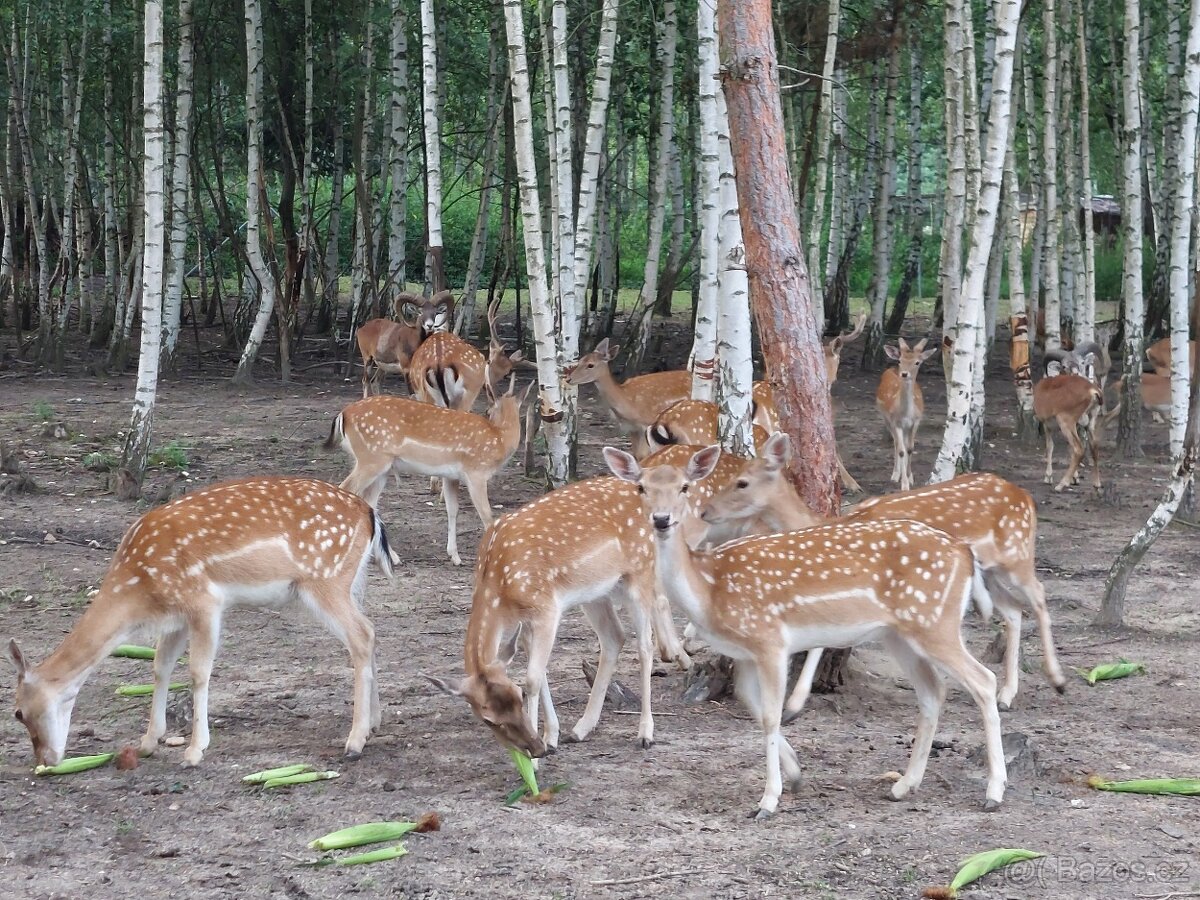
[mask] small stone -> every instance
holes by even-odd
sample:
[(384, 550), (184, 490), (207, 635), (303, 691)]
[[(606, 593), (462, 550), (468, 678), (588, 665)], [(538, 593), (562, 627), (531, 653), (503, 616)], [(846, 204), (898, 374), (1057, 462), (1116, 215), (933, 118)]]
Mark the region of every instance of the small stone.
[(397, 790), (397, 786), (394, 782), (388, 781), (383, 782), (381, 787), (383, 791), (388, 792), (393, 792)]
[(181, 736), (171, 736), (164, 739), (164, 744), (169, 747), (176, 747), (183, 746), (187, 741)]

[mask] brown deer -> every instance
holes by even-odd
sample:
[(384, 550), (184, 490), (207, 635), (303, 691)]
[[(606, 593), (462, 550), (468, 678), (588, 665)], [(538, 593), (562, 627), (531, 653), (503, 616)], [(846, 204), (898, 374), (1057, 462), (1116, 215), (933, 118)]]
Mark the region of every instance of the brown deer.
[[(1156, 374), (1169, 376), (1171, 364), (1171, 340), (1169, 336), (1152, 343), (1145, 351), (1147, 358), (1153, 367)], [(1189, 342), (1190, 362), (1190, 371), (1196, 371), (1197, 361), (1197, 343), (1194, 339)]]
[(390, 578), (393, 560), (382, 524), (361, 498), (324, 482), (306, 478), (260, 477), (220, 483), (194, 492), (144, 514), (125, 534), (97, 593), (75, 626), (52, 654), (39, 665), (30, 665), (14, 640), (8, 652), (17, 670), (16, 717), (28, 730), (38, 764), (55, 766), (64, 756), (75, 698), (89, 673), (118, 645), (140, 629), (158, 630), (150, 720), (141, 744), (142, 754), (153, 754), (165, 733), (169, 677), (186, 645), (189, 651), (193, 712), (191, 740), (184, 754), (184, 765), (198, 766), (209, 744), (208, 701), (210, 675), (225, 612), (236, 605), (280, 605), (299, 600), (348, 648), (354, 670), (353, 721), (344, 754), (356, 759), (381, 718), (374, 658), (374, 630), (361, 610), (369, 564), (373, 562)]
[[(737, 478), (702, 508), (701, 517), (712, 527), (723, 527), (727, 536), (798, 530), (829, 522), (853, 522), (909, 519), (931, 525), (966, 543), (973, 551), (1005, 628), (1004, 681), (998, 697), (1002, 708), (1010, 708), (1018, 689), (1022, 615), (1026, 610), (1034, 616), (1041, 640), (1044, 670), (1049, 681), (1061, 693), (1066, 685), (1054, 645), (1044, 590), (1035, 569), (1037, 507), (1029, 492), (995, 475), (986, 473), (968, 473), (948, 481), (865, 500), (845, 512), (840, 518), (828, 520), (811, 510), (784, 474), (791, 457), (790, 439), (781, 434), (772, 436), (757, 459), (745, 463)], [(787, 705), (789, 721), (803, 708), (810, 682), (802, 678)]]
[[(660, 414), (646, 431), (645, 442), (650, 453), (672, 445), (688, 445), (704, 447), (718, 442), (718, 429), (719, 411), (717, 405), (710, 401), (686, 399), (672, 404)], [(754, 424), (751, 429), (755, 447), (760, 448), (769, 435), (761, 426)]]
[(488, 481), (506, 462), (520, 443), (520, 408), (532, 384), (518, 397), (514, 395), (514, 375), (505, 394), (496, 397), (489, 383), (487, 390), (491, 403), (487, 417), (398, 397), (373, 397), (350, 404), (334, 419), (325, 448), (342, 447), (354, 460), (354, 469), (340, 486), (361, 496), (375, 509), (390, 473), (441, 477), (448, 522), (447, 553), (454, 565), (462, 565), (457, 546), (458, 482), (465, 482), (472, 502), (485, 528), (494, 520), (488, 496)]
[(407, 321), (396, 322), (386, 318), (376, 318), (365, 322), (356, 332), (356, 340), (362, 360), (363, 372), (362, 376), (363, 398), (379, 393), (383, 374), (406, 374), (413, 355), (421, 344), (421, 333), (418, 326)]
[(753, 815), (763, 819), (775, 813), (783, 787), (782, 773), (793, 790), (801, 778), (799, 759), (780, 729), (789, 658), (795, 653), (818, 647), (851, 645), (878, 638), (903, 667), (917, 694), (920, 715), (907, 772), (891, 787), (891, 798), (902, 799), (921, 784), (946, 693), (943, 674), (950, 675), (967, 689), (983, 715), (988, 774), (985, 809), (999, 808), (1007, 782), (994, 675), (968, 652), (962, 642), (961, 619), (968, 604), (991, 605), (970, 549), (933, 527), (914, 521), (874, 521), (818, 526), (804, 531), (747, 538), (701, 553), (689, 547), (679, 527), (692, 513), (688, 490), (711, 471), (721, 452), (715, 445), (696, 453), (685, 467), (663, 466), (643, 470), (634, 457), (611, 447), (603, 450), (611, 471), (637, 486), (645, 520), (654, 527), (656, 570), (670, 601), (684, 611), (718, 651), (733, 658), (739, 693), (764, 732), (768, 784)]
[(1045, 435), (1047, 453), (1044, 480), (1045, 484), (1053, 484), (1053, 465), (1054, 443), (1052, 430), (1049, 424), (1052, 420), (1057, 423), (1071, 450), (1071, 459), (1066, 473), (1054, 488), (1057, 493), (1079, 481), (1078, 469), (1083, 460), (1085, 449), (1079, 433), (1081, 429), (1091, 448), (1093, 486), (1098, 493), (1101, 485), (1097, 428), (1104, 408), (1102, 392), (1092, 380), (1080, 374), (1066, 373), (1042, 378), (1033, 387), (1033, 413)]
[(899, 346), (885, 345), (885, 353), (900, 364), (883, 372), (876, 394), (876, 404), (883, 416), (894, 441), (894, 464), (891, 481), (900, 483), (902, 490), (908, 490), (913, 485), (912, 460), (917, 433), (923, 413), (923, 394), (917, 380), (917, 374), (921, 364), (937, 352), (937, 347), (925, 350), (926, 338), (911, 347), (900, 337)]
[[(1152, 420), (1158, 424), (1169, 420), (1171, 406), (1171, 387), (1169, 374), (1142, 373), (1140, 377), (1140, 390), (1142, 407), (1152, 413)], [(1119, 416), (1124, 384), (1124, 378), (1118, 378), (1107, 387), (1116, 394), (1116, 404), (1102, 415), (1102, 423), (1106, 427)]]
[[(828, 385), (831, 392), (837, 380), (842, 350), (848, 344), (853, 342), (861, 335), (868, 315), (864, 311), (859, 317), (852, 331), (836, 336), (823, 346)], [(852, 493), (861, 493), (862, 489), (858, 482), (853, 478), (845, 467), (839, 452), (835, 449), (839, 478), (845, 490)]]

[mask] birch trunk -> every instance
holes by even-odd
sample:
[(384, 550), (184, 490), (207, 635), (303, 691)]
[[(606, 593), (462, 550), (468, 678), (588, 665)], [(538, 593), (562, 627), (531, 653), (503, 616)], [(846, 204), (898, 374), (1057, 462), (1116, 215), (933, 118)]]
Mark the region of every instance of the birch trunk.
[(818, 333), (824, 331), (824, 285), (820, 250), (824, 225), (828, 177), (834, 79), (841, 13), (840, 0), (829, 0), (826, 40), (820, 90), (816, 142), (816, 159), (812, 216), (809, 225), (808, 244), (809, 260), (808, 265)]
[(253, 366), (267, 330), (276, 298), (276, 284), (263, 256), (260, 234), (260, 211), (262, 191), (262, 125), (260, 109), (263, 85), (263, 39), (260, 0), (245, 0), (245, 17), (247, 61), (246, 116), (248, 137), (247, 152), (247, 195), (246, 256), (259, 289), (259, 309), (233, 378), (235, 384), (246, 384), (253, 381)]
[(547, 477), (553, 487), (561, 486), (568, 481), (571, 446), (562, 410), (561, 367), (555, 336), (555, 316), (546, 278), (546, 262), (541, 219), (541, 206), (534, 150), (534, 130), (522, 0), (503, 0), (509, 55), (509, 67), (514, 111), (513, 128), (528, 283), (534, 331), (538, 373), (541, 420), (546, 439), (548, 458)]
[(134, 495), (139, 494), (151, 438), (162, 338), (163, 276), (165, 229), (165, 146), (163, 116), (163, 10), (161, 0), (146, 0), (144, 7), (143, 129), (144, 253), (141, 274), (143, 304), (142, 309), (141, 348), (130, 429), (125, 442), (121, 465), (138, 488)]
[(1044, 289), (1045, 349), (1058, 349), (1061, 345), (1061, 309), (1059, 264), (1061, 252), (1060, 241), (1061, 214), (1058, 203), (1057, 180), (1058, 150), (1058, 118), (1057, 89), (1058, 75), (1057, 20), (1054, 0), (1045, 0), (1043, 10), (1043, 26), (1045, 61), (1044, 76), (1043, 177), (1044, 207), (1041, 211), (1045, 222), (1042, 275)]
[(116, 175), (114, 122), (115, 118), (112, 61), (112, 47), (113, 37), (111, 0), (104, 0), (103, 13), (104, 24), (103, 39), (104, 96), (103, 181), (105, 282), (106, 287), (103, 313), (93, 328), (90, 345), (102, 344), (111, 333), (104, 328), (114, 330), (118, 290), (118, 245), (116, 211)]
[[(77, 267), (81, 258), (78, 245), (80, 226), (76, 209), (77, 203), (81, 150), (79, 140), (88, 47), (88, 22), (85, 14), (82, 35), (80, 39), (78, 71), (72, 85), (71, 66), (64, 66), (63, 77), (64, 134), (63, 139), (64, 195), (61, 218), (61, 244), (57, 268), (61, 275), (63, 284), (58, 323), (59, 343), (55, 351), (55, 365), (60, 366), (64, 351), (69, 317), (80, 286), (77, 276)], [(68, 49), (64, 46), (64, 57)]]
[(923, 72), (919, 39), (910, 33), (909, 113), (908, 118), (909, 140), (909, 156), (907, 174), (907, 226), (909, 234), (908, 256), (893, 306), (884, 327), (886, 334), (899, 334), (903, 327), (915, 283), (920, 291), (919, 280), (924, 241), (925, 218), (922, 192), (923, 176), (922, 100)]
[[(575, 236), (572, 108), (570, 94), (570, 74), (568, 64), (568, 32), (565, 0), (553, 0), (551, 7), (553, 87), (554, 178), (556, 186), (557, 282), (560, 326), (559, 339), (560, 364), (578, 359), (579, 304), (576, 295), (587, 285), (575, 283)], [(577, 405), (578, 389), (571, 385), (563, 385), (562, 392), (563, 425), (573, 448), (577, 424)]]
[(1008, 141), (1011, 112), (1013, 62), (1021, 0), (999, 0), (996, 12), (995, 31), (995, 58), (988, 118), (987, 148), (983, 160), (980, 194), (974, 220), (963, 282), (956, 341), (953, 350), (953, 364), (946, 425), (942, 443), (931, 481), (949, 480), (967, 463), (972, 441), (971, 407), (978, 392), (982, 361), (978, 350), (983, 346), (981, 328), (982, 303), (974, 298), (982, 298), (987, 268), (1000, 202), (1001, 177)]
[(700, 230), (698, 288), (693, 347), (691, 352), (692, 382), (691, 396), (695, 399), (714, 400), (714, 381), (717, 353), (717, 311), (718, 307), (721, 206), (719, 128), (719, 109), (717, 101), (719, 65), (716, 41), (715, 5), (704, 0), (697, 3), (698, 103), (699, 111), (698, 184), (699, 226)]
[(1077, 332), (1079, 344), (1095, 340), (1095, 314), (1096, 290), (1094, 222), (1092, 202), (1095, 191), (1091, 171), (1090, 108), (1089, 68), (1087, 52), (1087, 34), (1083, 3), (1079, 2), (1076, 19), (1080, 104), (1079, 128), (1080, 132), (1080, 156), (1082, 187), (1082, 206), (1083, 276), (1082, 307), (1077, 318)]
[(849, 164), (845, 133), (847, 120), (848, 90), (845, 83), (846, 73), (844, 68), (835, 68), (835, 84), (832, 99), (833, 106), (831, 131), (832, 139), (831, 153), (832, 163), (829, 231), (821, 294), (816, 294), (814, 298), (822, 301), (822, 314), (816, 318), (823, 323), (825, 309), (828, 305), (829, 282), (835, 275), (842, 253), (849, 194)]
[[(943, 65), (946, 143), (946, 182), (939, 269), (943, 315), (943, 331), (950, 336), (952, 341), (962, 283), (961, 273), (962, 238), (966, 215), (967, 167), (964, 104), (963, 42), (964, 9), (962, 0), (944, 0), (944, 61)], [(948, 381), (951, 370), (947, 356), (949, 345), (943, 341), (943, 360)]]
[(1142, 431), (1141, 376), (1145, 344), (1144, 332), (1143, 261), (1142, 128), (1140, 43), (1140, 0), (1124, 0), (1124, 51), (1122, 65), (1123, 139), (1123, 279), (1122, 284), (1124, 313), (1123, 384), (1117, 446), (1124, 459), (1142, 457)]
[(1029, 295), (1029, 308), (1030, 324), (1036, 339), (1037, 333), (1038, 312), (1041, 307), (1041, 272), (1044, 242), (1045, 216), (1042, 207), (1044, 194), (1042, 180), (1042, 167), (1039, 163), (1038, 152), (1041, 143), (1037, 131), (1037, 115), (1033, 71), (1033, 56), (1030, 28), (1025, 29), (1022, 46), (1023, 106), (1026, 134), (1027, 163), (1026, 170), (1029, 176), (1029, 193), (1032, 199), (1033, 211), (1035, 219), (1032, 238)]
[[(1080, 185), (1076, 131), (1075, 74), (1072, 58), (1068, 55), (1059, 62), (1059, 120), (1063, 126), (1059, 151), (1062, 161), (1063, 186), (1062, 221), (1062, 257), (1060, 263), (1060, 308), (1062, 324), (1061, 333), (1064, 341), (1069, 340), (1072, 347), (1079, 343), (1076, 324), (1082, 304), (1081, 292), (1083, 287), (1082, 238), (1078, 221)], [(1068, 37), (1067, 21), (1071, 0), (1059, 0), (1060, 26), (1064, 38)], [(1072, 45), (1064, 39), (1062, 46), (1065, 52)]]
[(869, 311), (861, 370), (876, 373), (883, 367), (883, 347), (885, 342), (883, 330), (883, 317), (889, 290), (893, 240), (892, 236), (893, 226), (891, 213), (896, 177), (896, 111), (898, 100), (901, 43), (894, 34), (888, 56), (884, 108), (883, 141), (875, 206), (875, 219), (873, 229), (873, 254), (872, 273), (867, 294)]
[(433, 0), (420, 0), (422, 41), (422, 68), (423, 110), (426, 157), (426, 211), (428, 238), (428, 262), (432, 277), (432, 291), (436, 293), (446, 288), (443, 262), (441, 149), (438, 92), (438, 68)]
[(316, 263), (314, 256), (315, 238), (313, 216), (314, 197), (313, 192), (314, 181), (317, 176), (317, 164), (314, 155), (314, 121), (315, 55), (313, 37), (313, 23), (312, 0), (305, 0), (305, 51), (305, 94), (303, 148), (303, 170), (301, 178), (301, 219), (299, 243), (299, 251), (303, 268), (301, 273), (306, 303), (310, 310), (316, 305), (314, 274)]
[(404, 291), (407, 287), (406, 256), (407, 194), (407, 145), (409, 126), (408, 99), (407, 20), (403, 0), (391, 0), (391, 50), (390, 163), (391, 189), (389, 207), (388, 275), (386, 281), (395, 287), (388, 292), (386, 302), (390, 313), (394, 313), (394, 298), (397, 291)]
[[(1009, 318), (1011, 330), (1010, 362), (1017, 402), (1017, 432), (1025, 443), (1032, 444), (1037, 438), (1037, 426), (1032, 407), (1032, 376), (1030, 364), (1029, 324), (1031, 320), (1025, 289), (1023, 262), (1024, 245), (1021, 225), (1020, 190), (1015, 156), (1016, 128), (1010, 126), (1005, 157), (1004, 179), (1007, 255), (1009, 294)], [(1012, 90), (1016, 94), (1016, 80)]]
[(174, 366), (179, 332), (186, 262), (191, 143), (191, 116), (193, 93), (193, 0), (179, 0), (179, 45), (175, 124), (170, 241), (170, 254), (167, 286), (163, 307), (163, 364), (169, 367)]

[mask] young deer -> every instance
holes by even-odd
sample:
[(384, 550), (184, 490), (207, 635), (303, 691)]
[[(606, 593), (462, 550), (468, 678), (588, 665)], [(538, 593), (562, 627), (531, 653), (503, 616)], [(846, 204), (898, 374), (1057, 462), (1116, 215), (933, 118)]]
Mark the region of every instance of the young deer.
[[(482, 539), (464, 653), (465, 677), (452, 680), (429, 678), (436, 686), (465, 700), (503, 744), (525, 750), (535, 757), (558, 745), (560, 728), (545, 675), (562, 615), (580, 605), (600, 642), (600, 655), (588, 702), (569, 739), (581, 742), (596, 728), (625, 635), (614, 605), (625, 605), (633, 620), (642, 675), (642, 710), (637, 737), (644, 748), (653, 744), (654, 728), (650, 703), (653, 638), (663, 659), (686, 667), (691, 663), (679, 642), (667, 606), (658, 600), (650, 531), (634, 485), (602, 476), (566, 485), (497, 520)], [(694, 486), (690, 500), (698, 508), (740, 470), (742, 461), (731, 458)], [(524, 693), (507, 675), (519, 630), (529, 656)], [(647, 466), (684, 464), (695, 449), (671, 445), (648, 459)], [(704, 525), (696, 520), (690, 538), (698, 543), (704, 536)], [(539, 700), (544, 722), (539, 736)]]
[(894, 466), (890, 481), (900, 483), (902, 490), (908, 490), (913, 485), (912, 460), (917, 433), (923, 413), (923, 393), (917, 381), (917, 373), (922, 363), (937, 352), (936, 346), (925, 351), (926, 338), (910, 348), (904, 339), (899, 338), (899, 348), (887, 344), (884, 349), (887, 355), (900, 364), (896, 367), (885, 370), (881, 377), (876, 396), (876, 403), (886, 422), (894, 443)]
[[(1042, 646), (1045, 675), (1058, 692), (1064, 692), (1065, 680), (1055, 650), (1043, 586), (1036, 575), (1035, 560), (1037, 520), (1036, 504), (1028, 492), (994, 474), (970, 473), (945, 482), (865, 500), (835, 520), (826, 520), (810, 509), (784, 475), (791, 456), (790, 440), (783, 434), (773, 436), (756, 460), (746, 462), (738, 478), (701, 510), (704, 521), (738, 535), (798, 530), (829, 522), (857, 522), (908, 519), (928, 524), (967, 544), (973, 552), (1005, 628), (1004, 678), (998, 701), (1003, 709), (1011, 706), (1018, 689), (1022, 612), (1030, 611), (1036, 620)], [(803, 708), (812, 679), (801, 679), (787, 705), (788, 721)]]
[(1102, 392), (1090, 379), (1079, 374), (1069, 373), (1044, 377), (1035, 384), (1033, 390), (1033, 406), (1034, 414), (1045, 435), (1047, 452), (1044, 480), (1045, 484), (1053, 484), (1053, 463), (1054, 443), (1050, 420), (1056, 421), (1071, 450), (1071, 458), (1067, 471), (1054, 488), (1057, 493), (1079, 481), (1078, 469), (1083, 459), (1085, 450), (1079, 434), (1082, 429), (1091, 449), (1093, 486), (1098, 493), (1101, 488), (1098, 454), (1098, 440), (1097, 429), (1104, 405)]
[[(646, 431), (646, 444), (651, 454), (667, 446), (678, 445), (708, 446), (718, 442), (718, 425), (719, 413), (717, 405), (710, 401), (687, 399), (672, 404), (660, 414)], [(751, 427), (755, 448), (761, 448), (769, 434), (755, 423)]]
[(782, 788), (781, 765), (793, 790), (801, 777), (799, 759), (780, 731), (789, 657), (796, 652), (823, 646), (848, 646), (879, 638), (905, 669), (917, 693), (920, 715), (908, 770), (891, 788), (891, 797), (901, 799), (921, 784), (945, 694), (943, 671), (964, 685), (983, 715), (988, 768), (985, 809), (996, 809), (1002, 801), (1006, 779), (994, 675), (967, 651), (961, 639), (961, 617), (972, 598), (986, 606), (987, 594), (969, 549), (934, 528), (911, 520), (824, 525), (801, 532), (746, 538), (701, 554), (688, 547), (678, 526), (689, 516), (688, 489), (715, 466), (720, 447), (709, 447), (694, 455), (684, 470), (670, 465), (644, 470), (630, 454), (605, 447), (604, 456), (615, 475), (639, 486), (645, 518), (654, 526), (657, 571), (671, 602), (685, 611), (717, 651), (734, 658), (739, 692), (764, 731), (768, 784), (754, 814), (763, 819), (776, 812)]
[(397, 397), (373, 397), (350, 404), (334, 419), (325, 448), (341, 447), (354, 458), (354, 469), (340, 486), (363, 497), (374, 509), (391, 473), (441, 477), (448, 522), (447, 553), (454, 565), (462, 565), (457, 546), (458, 482), (465, 482), (471, 500), (485, 528), (493, 519), (488, 493), (488, 481), (512, 455), (520, 441), (520, 407), (532, 386), (528, 386), (519, 398), (513, 395), (515, 376), (511, 376), (508, 391), (497, 398), (489, 385), (487, 389), (491, 405), (486, 417)]
[(38, 764), (55, 765), (64, 757), (72, 711), (78, 693), (91, 670), (119, 644), (141, 628), (159, 631), (149, 726), (141, 742), (142, 754), (153, 754), (165, 732), (169, 677), (185, 646), (189, 646), (193, 716), (191, 741), (183, 756), (185, 765), (198, 766), (209, 743), (208, 712), (209, 679), (225, 611), (236, 605), (278, 605), (299, 600), (348, 648), (354, 670), (353, 724), (345, 748), (347, 758), (357, 758), (381, 717), (374, 658), (374, 630), (360, 609), (372, 560), (390, 579), (393, 563), (383, 525), (362, 499), (324, 482), (306, 478), (264, 477), (225, 482), (194, 492), (144, 514), (123, 537), (98, 592), (72, 630), (47, 659), (31, 667), (13, 640), (8, 652), (17, 670), (16, 717), (28, 729)]
[(498, 296), (487, 312), (491, 337), (487, 356), (453, 333), (442, 330), (433, 334), (413, 353), (408, 372), (410, 387), (418, 398), (442, 407), (470, 411), (481, 391), (489, 381), (493, 388), (512, 372), (514, 366), (524, 357), (521, 350), (507, 355), (497, 337), (495, 317), (500, 298)]

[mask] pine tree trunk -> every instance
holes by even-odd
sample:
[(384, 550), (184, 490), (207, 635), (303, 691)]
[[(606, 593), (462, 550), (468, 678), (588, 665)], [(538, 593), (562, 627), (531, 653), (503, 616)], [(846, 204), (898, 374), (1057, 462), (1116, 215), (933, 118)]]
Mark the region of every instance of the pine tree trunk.
[(931, 481), (949, 480), (973, 460), (968, 458), (972, 441), (971, 406), (977, 405), (982, 373), (982, 300), (986, 275), (1000, 204), (1001, 180), (1011, 118), (1013, 62), (1021, 0), (1000, 0), (997, 8), (995, 26), (995, 56), (988, 120), (987, 147), (983, 159), (979, 198), (975, 214), (961, 293), (948, 401), (947, 422), (942, 444)]
[(263, 38), (260, 0), (245, 0), (245, 15), (247, 59), (246, 118), (248, 135), (247, 152), (247, 198), (246, 253), (248, 262), (259, 289), (259, 309), (233, 378), (235, 385), (253, 382), (253, 366), (267, 330), (276, 300), (275, 280), (264, 258), (260, 235), (260, 213), (262, 194), (262, 131), (261, 108), (263, 92)]
[(193, 87), (193, 27), (192, 14), (193, 0), (179, 0), (179, 47), (176, 101), (173, 173), (171, 182), (172, 204), (167, 288), (163, 308), (163, 365), (169, 368), (174, 367), (180, 324), (186, 261), (191, 142), (191, 118)]
[(144, 130), (144, 254), (141, 274), (143, 307), (142, 312), (141, 348), (131, 423), (124, 449), (121, 465), (139, 494), (150, 443), (158, 376), (162, 334), (164, 245), (165, 239), (165, 136), (163, 118), (164, 92), (163, 77), (163, 10), (161, 0), (146, 0), (144, 7)]
[(426, 164), (426, 212), (429, 268), (432, 274), (432, 289), (435, 294), (447, 287), (443, 264), (441, 135), (438, 97), (438, 67), (433, 0), (420, 0), (422, 43), (422, 77)]

